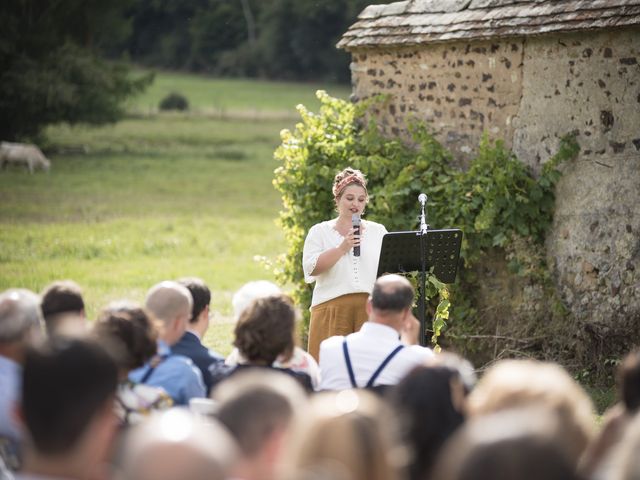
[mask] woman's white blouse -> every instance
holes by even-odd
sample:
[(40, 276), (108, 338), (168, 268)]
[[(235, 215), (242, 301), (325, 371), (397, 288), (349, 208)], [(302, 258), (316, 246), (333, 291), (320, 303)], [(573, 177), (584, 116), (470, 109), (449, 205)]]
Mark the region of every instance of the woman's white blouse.
[(362, 220), (363, 230), (361, 237), (361, 255), (357, 257), (353, 255), (353, 249), (339, 259), (333, 267), (319, 275), (311, 275), (321, 254), (329, 249), (337, 247), (343, 242), (344, 238), (335, 228), (337, 218), (314, 225), (309, 231), (305, 241), (303, 252), (303, 269), (306, 283), (315, 283), (311, 307), (346, 294), (357, 293), (371, 293), (376, 277), (382, 240), (387, 231), (383, 225), (370, 221)]

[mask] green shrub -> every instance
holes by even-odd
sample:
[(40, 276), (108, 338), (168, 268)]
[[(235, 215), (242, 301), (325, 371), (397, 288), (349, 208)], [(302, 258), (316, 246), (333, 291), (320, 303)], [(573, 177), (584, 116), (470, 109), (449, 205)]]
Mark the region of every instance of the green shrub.
[[(432, 228), (461, 228), (464, 234), (461, 256), (466, 267), (477, 260), (485, 249), (493, 247), (507, 248), (516, 238), (532, 245), (542, 245), (546, 231), (552, 220), (554, 201), (554, 186), (560, 175), (557, 167), (560, 162), (577, 154), (578, 148), (572, 136), (563, 140), (560, 152), (546, 163), (538, 179), (499, 142), (482, 139), (477, 155), (466, 172), (452, 167), (451, 154), (435, 140), (424, 125), (415, 124), (410, 127), (411, 142), (405, 143), (398, 139), (382, 137), (373, 122), (366, 123), (364, 113), (376, 103), (384, 102), (384, 98), (378, 97), (355, 105), (318, 91), (317, 95), (321, 102), (320, 113), (312, 113), (300, 104), (297, 108), (302, 118), (293, 131), (281, 131), (282, 142), (273, 155), (283, 164), (275, 172), (274, 186), (282, 194), (283, 206), (279, 219), (288, 243), (288, 252), (282, 259), (279, 272), (281, 282), (294, 284), (293, 296), (302, 307), (310, 305), (312, 288), (304, 283), (301, 261), (306, 232), (314, 224), (330, 218), (335, 214), (331, 189), (334, 173), (348, 166), (360, 169), (367, 175), (370, 203), (367, 208), (367, 218), (384, 224), (389, 231), (417, 229), (418, 193), (428, 193), (428, 222)], [(433, 327), (435, 339), (448, 316), (449, 303), (447, 289), (431, 276), (427, 291), (428, 296), (440, 295)]]
[(180, 93), (176, 92), (171, 92), (162, 99), (159, 105), (159, 109), (162, 111), (175, 110), (181, 111), (185, 111), (189, 109), (189, 105), (188, 101), (186, 97)]

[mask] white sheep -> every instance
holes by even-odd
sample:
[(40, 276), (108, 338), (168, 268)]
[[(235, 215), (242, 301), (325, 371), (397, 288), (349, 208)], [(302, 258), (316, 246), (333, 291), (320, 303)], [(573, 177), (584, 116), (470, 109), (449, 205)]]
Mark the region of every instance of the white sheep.
[(36, 145), (28, 144), (5, 142), (0, 142), (0, 168), (4, 169), (8, 165), (12, 164), (17, 165), (23, 165), (27, 167), (30, 173), (34, 173), (35, 169), (40, 168), (48, 172), (51, 164), (50, 160), (46, 158), (40, 149)]

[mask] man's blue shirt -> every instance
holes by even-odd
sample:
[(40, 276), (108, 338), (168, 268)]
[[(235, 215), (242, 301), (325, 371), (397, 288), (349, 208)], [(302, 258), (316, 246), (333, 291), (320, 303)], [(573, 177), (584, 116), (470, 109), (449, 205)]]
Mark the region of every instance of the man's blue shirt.
[(172, 353), (170, 348), (164, 341), (158, 341), (158, 355), (163, 359), (150, 373), (149, 370), (153, 368), (149, 362), (142, 367), (130, 372), (129, 379), (134, 382), (163, 388), (173, 399), (176, 405), (188, 405), (191, 398), (206, 397), (205, 388), (200, 371), (189, 358)]

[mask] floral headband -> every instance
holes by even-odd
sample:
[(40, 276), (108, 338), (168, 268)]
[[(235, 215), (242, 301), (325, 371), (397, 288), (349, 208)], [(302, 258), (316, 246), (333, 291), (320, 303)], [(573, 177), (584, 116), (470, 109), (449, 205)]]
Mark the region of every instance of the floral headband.
[(366, 185), (359, 176), (355, 174), (351, 174), (342, 179), (338, 184), (334, 186), (333, 191), (334, 197), (338, 198), (342, 192), (348, 185), (352, 184), (356, 184), (360, 186), (366, 190)]

